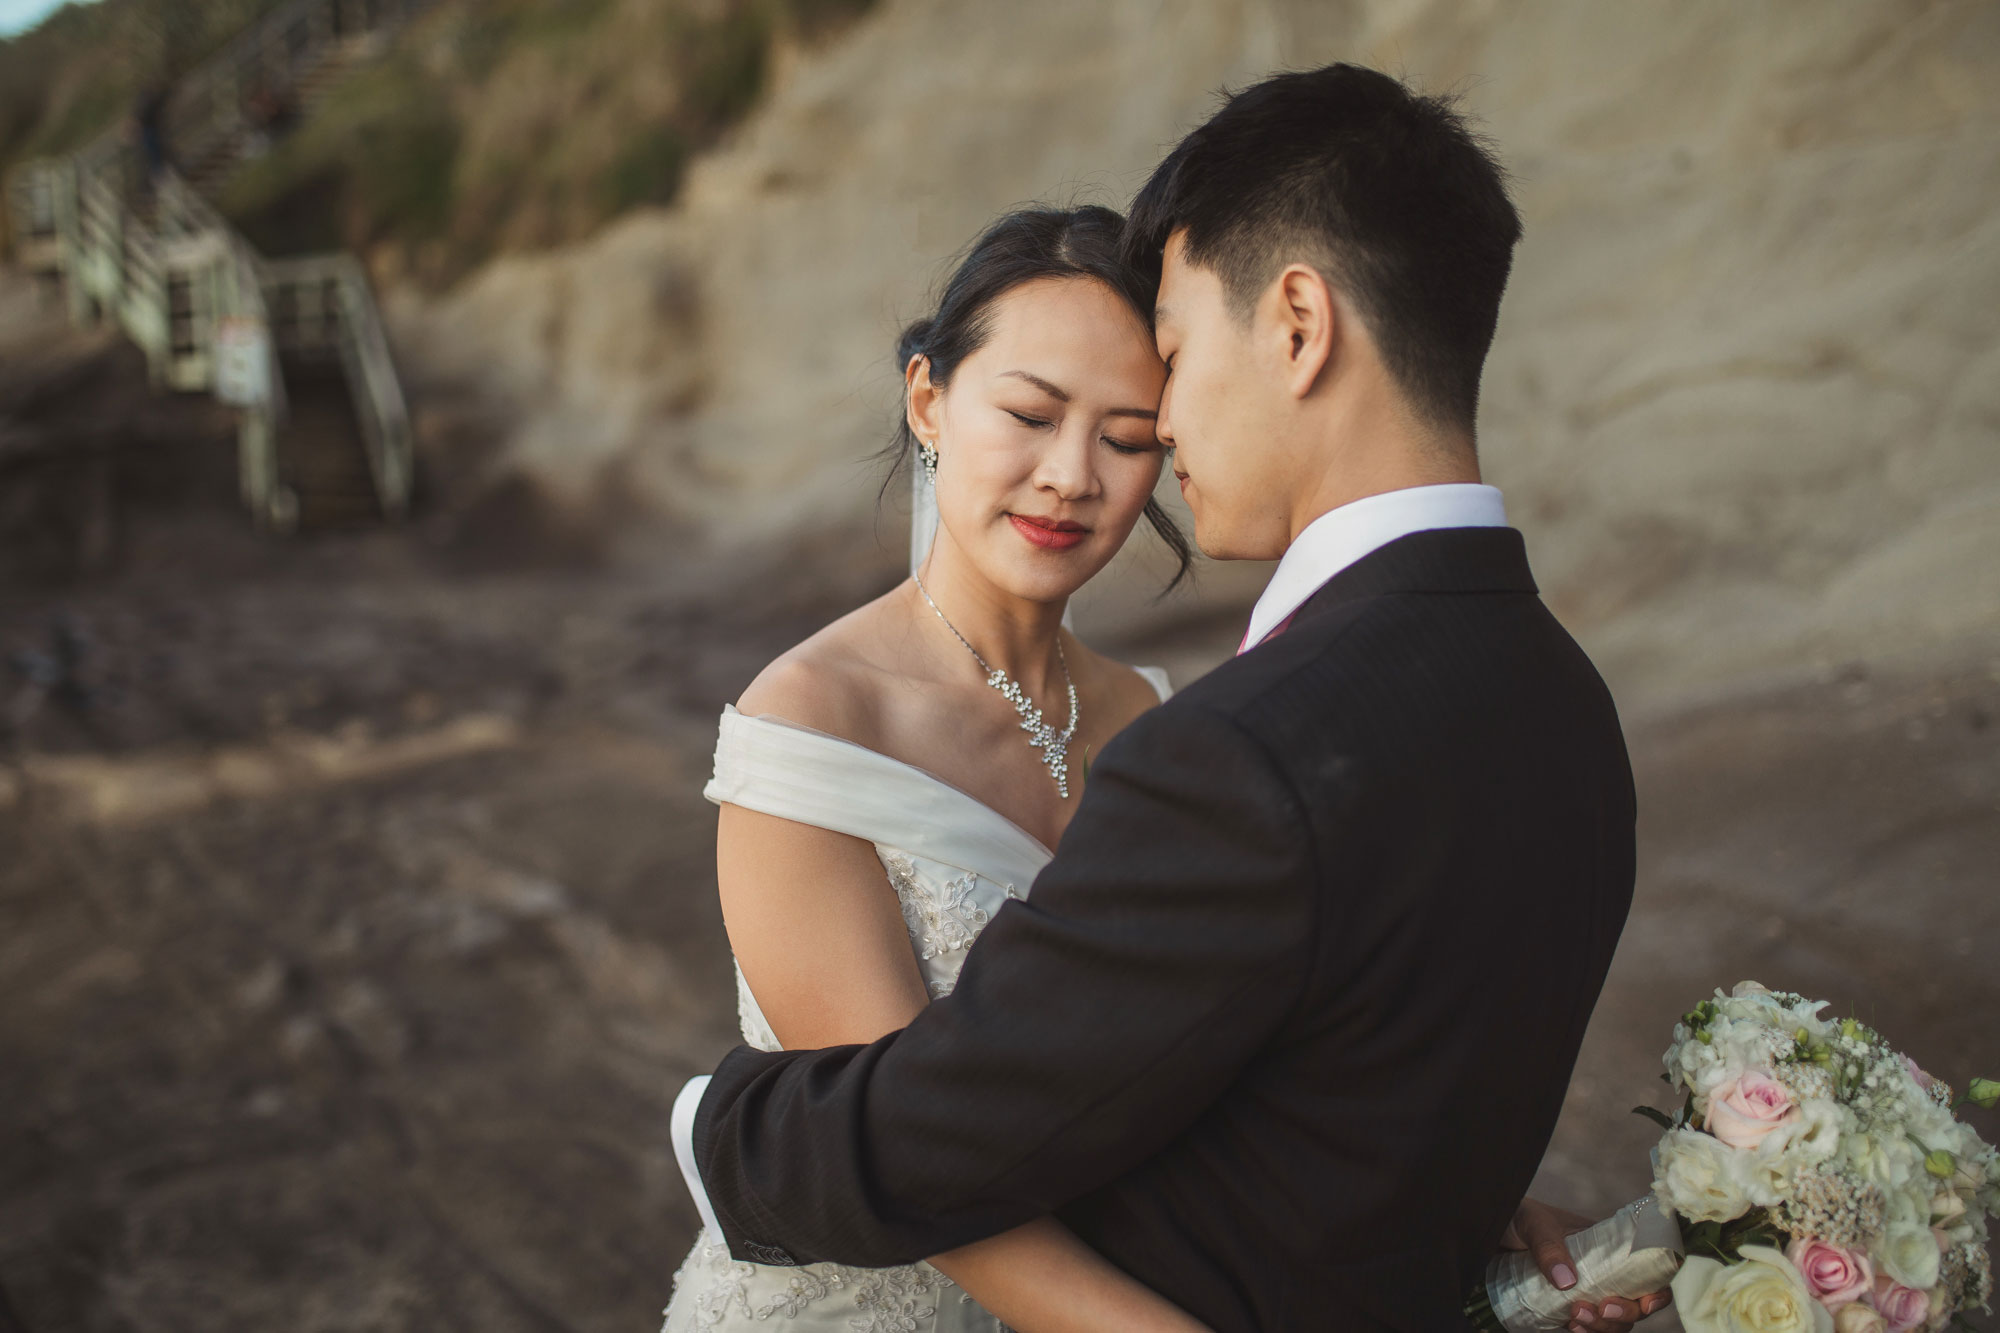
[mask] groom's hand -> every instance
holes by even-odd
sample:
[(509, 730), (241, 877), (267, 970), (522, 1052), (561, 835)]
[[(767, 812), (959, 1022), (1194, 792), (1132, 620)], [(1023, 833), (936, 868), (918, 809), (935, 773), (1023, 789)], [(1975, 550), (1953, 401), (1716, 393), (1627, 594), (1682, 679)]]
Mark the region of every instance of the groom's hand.
[[(1531, 1250), (1544, 1277), (1559, 1290), (1568, 1290), (1578, 1281), (1565, 1237), (1593, 1225), (1593, 1219), (1525, 1197), (1503, 1241), (1505, 1247)], [(1587, 1302), (1578, 1301), (1572, 1309), (1571, 1333), (1629, 1333), (1635, 1321), (1662, 1309), (1671, 1300), (1669, 1291), (1652, 1292), (1635, 1301), (1613, 1298), (1595, 1306)]]

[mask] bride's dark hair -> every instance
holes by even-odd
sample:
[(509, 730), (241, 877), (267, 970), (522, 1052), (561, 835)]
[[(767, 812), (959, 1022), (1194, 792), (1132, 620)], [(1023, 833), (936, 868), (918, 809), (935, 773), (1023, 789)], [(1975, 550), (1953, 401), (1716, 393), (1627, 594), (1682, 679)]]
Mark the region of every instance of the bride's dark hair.
[[(1145, 326), (1151, 326), (1157, 281), (1124, 261), (1120, 251), (1124, 219), (1111, 209), (1093, 205), (1069, 209), (1026, 209), (1008, 213), (991, 225), (972, 246), (945, 286), (934, 314), (909, 323), (896, 343), (896, 362), (899, 373), (919, 353), (928, 359), (932, 384), (944, 389), (960, 363), (983, 345), (990, 333), (990, 313), (995, 300), (1021, 284), (1043, 278), (1083, 277), (1101, 282), (1126, 301)], [(1189, 539), (1155, 498), (1148, 499), (1143, 515), (1177, 559), (1179, 567), (1167, 587), (1170, 591), (1191, 573), (1193, 557)], [(894, 442), (885, 453), (891, 462), (883, 493), (910, 463), (917, 442), (900, 408)]]

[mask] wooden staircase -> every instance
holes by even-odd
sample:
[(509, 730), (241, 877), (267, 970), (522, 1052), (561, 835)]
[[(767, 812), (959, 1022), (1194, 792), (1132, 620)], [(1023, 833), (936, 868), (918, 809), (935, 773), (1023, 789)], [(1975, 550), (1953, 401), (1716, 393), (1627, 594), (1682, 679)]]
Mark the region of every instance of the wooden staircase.
[(343, 253), (266, 261), (221, 217), (205, 196), (244, 163), (256, 129), (248, 115), (251, 92), (262, 89), (288, 100), (302, 121), (354, 64), (384, 50), (397, 29), (429, 0), (290, 0), (245, 31), (171, 90), (164, 123), (171, 156), (191, 173), (166, 168), (150, 173), (116, 130), (66, 159), (28, 163), (10, 177), (6, 194), (16, 257), (29, 269), (60, 274), (73, 320), (82, 326), (112, 319), (144, 352), (156, 388), (211, 393), (239, 409), (239, 478), (245, 502), (260, 523), (280, 532), (350, 525), (403, 515), (409, 502), (412, 463), (409, 419), (371, 289), (359, 261)]
[(211, 196), (248, 158), (260, 128), (254, 121), (256, 98), (261, 92), (286, 107), (298, 123), (311, 117), (330, 91), (355, 67), (380, 55), (403, 23), (429, 6), (432, 0), (289, 0), (243, 32), (175, 85), (166, 108), (166, 137), (172, 158), (194, 186)]
[(340, 362), (322, 357), (281, 355), (280, 364), (289, 396), (284, 448), (279, 456), (277, 480), (281, 490), (289, 495), (292, 512), (283, 516), (286, 525), (302, 532), (362, 526), (380, 520), (381, 510), (367, 452), (362, 445), (362, 431)]

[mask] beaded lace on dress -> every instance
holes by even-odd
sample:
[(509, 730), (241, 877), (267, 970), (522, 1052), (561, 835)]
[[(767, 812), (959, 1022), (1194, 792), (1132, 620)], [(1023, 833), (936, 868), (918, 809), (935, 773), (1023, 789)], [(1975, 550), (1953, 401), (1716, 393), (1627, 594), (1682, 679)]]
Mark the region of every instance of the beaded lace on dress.
[[(718, 804), (728, 803), (865, 839), (874, 845), (888, 884), (898, 898), (922, 975), (933, 998), (950, 993), (971, 943), (1009, 898), (1023, 898), (1052, 852), (1032, 835), (974, 797), (929, 773), (865, 747), (775, 718), (746, 716), (730, 706), (721, 716), (714, 775), (703, 795)], [(663, 1333), (741, 1329), (783, 1321), (787, 1329), (875, 1333), (1003, 1333), (1003, 1326), (928, 1262), (888, 1269), (859, 1269), (830, 1263), (778, 1268), (731, 1259), (723, 1239), (703, 1230), (677, 1274)], [(739, 1013), (744, 1042), (760, 1050), (782, 1049), (738, 968), (736, 973)], [(1168, 694), (1164, 672), (1140, 668), (1163, 698)]]

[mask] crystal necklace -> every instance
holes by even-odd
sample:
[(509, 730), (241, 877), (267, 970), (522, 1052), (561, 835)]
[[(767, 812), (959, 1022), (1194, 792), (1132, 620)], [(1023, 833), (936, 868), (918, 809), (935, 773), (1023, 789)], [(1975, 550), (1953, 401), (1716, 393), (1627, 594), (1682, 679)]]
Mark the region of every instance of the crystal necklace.
[(1079, 712), (1076, 692), (1068, 671), (1059, 634), (1056, 640), (1056, 652), (1065, 680), (1069, 716), (1066, 727), (1059, 732), (1045, 721), (1042, 710), (1033, 703), (1021, 686), (1004, 671), (990, 666), (944, 615), (926, 589), (920, 576), (912, 569), (912, 577), (925, 601), (946, 627), (987, 673), (986, 681), (1012, 704), (1021, 717), (1021, 729), (1029, 734), (1028, 745), (1042, 752), (1042, 761), (1056, 783), (1060, 796), (1066, 799), (1069, 795), (1067, 779), (1067, 750), (1077, 727)]

